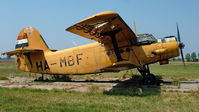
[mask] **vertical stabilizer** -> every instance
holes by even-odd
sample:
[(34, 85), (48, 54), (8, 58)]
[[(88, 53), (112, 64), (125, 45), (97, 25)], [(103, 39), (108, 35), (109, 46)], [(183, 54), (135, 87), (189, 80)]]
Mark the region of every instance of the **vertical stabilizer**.
[(17, 49), (24, 48), (36, 49), (45, 50), (49, 50), (48, 46), (47, 45), (38, 31), (39, 30), (37, 30), (33, 27), (27, 27), (23, 29), (22, 29), (19, 34), (17, 38), (16, 44), (15, 48)]

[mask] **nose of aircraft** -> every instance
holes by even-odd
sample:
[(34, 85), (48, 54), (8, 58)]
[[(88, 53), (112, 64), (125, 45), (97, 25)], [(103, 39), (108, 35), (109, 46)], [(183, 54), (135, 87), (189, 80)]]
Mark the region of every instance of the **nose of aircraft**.
[(181, 42), (180, 44), (179, 42), (179, 47), (180, 49), (184, 49), (185, 45), (185, 44)]

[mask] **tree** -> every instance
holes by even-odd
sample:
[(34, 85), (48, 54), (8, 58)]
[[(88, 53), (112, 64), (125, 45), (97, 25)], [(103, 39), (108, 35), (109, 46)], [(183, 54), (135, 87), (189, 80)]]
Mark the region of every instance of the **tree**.
[(6, 56), (7, 59), (11, 59), (11, 56), (9, 55)]
[(191, 60), (191, 56), (190, 53), (187, 53), (185, 57), (188, 62), (192, 61)]
[(177, 57), (176, 59), (177, 61), (181, 61), (183, 60), (179, 57)]
[(169, 61), (176, 61), (176, 60), (175, 56), (174, 58), (169, 59)]
[(177, 61), (176, 60), (175, 56), (174, 58), (172, 58), (173, 61)]
[(198, 54), (198, 62), (199, 60), (199, 52)]
[(197, 59), (196, 53), (194, 52), (191, 53), (191, 58), (194, 63)]

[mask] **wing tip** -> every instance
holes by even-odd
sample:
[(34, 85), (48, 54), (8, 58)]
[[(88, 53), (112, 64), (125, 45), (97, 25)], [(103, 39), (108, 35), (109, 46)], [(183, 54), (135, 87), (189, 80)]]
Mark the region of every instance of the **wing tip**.
[(113, 11), (105, 11), (103, 12), (102, 12), (95, 14), (96, 16), (99, 15), (111, 15), (109, 14), (113, 15), (117, 15), (119, 14)]
[[(97, 16), (104, 16), (111, 15), (115, 16), (113, 15), (118, 16), (119, 14), (113, 11), (103, 11), (105, 12), (101, 12), (93, 15), (87, 18), (82, 20), (83, 21), (77, 22), (80, 23), (82, 22), (90, 19)], [(65, 31), (70, 31), (70, 29), (75, 25), (71, 26), (65, 29)]]

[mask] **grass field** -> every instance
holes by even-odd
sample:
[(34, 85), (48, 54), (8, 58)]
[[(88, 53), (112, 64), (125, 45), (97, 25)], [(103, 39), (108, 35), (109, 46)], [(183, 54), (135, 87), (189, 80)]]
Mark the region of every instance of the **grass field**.
[(18, 70), (17, 67), (16, 63), (10, 62), (5, 62), (7, 63), (1, 62), (0, 65), (0, 77), (4, 77), (15, 76), (27, 76), (28, 74), (28, 73)]
[[(86, 93), (75, 92), (71, 92), (66, 90), (54, 90), (50, 91), (46, 90), (17, 89), (16, 89), (0, 88), (0, 112), (96, 112), (132, 112), (198, 112), (199, 108), (199, 92), (185, 93), (173, 93), (165, 92), (161, 93), (157, 92), (145, 92), (141, 94), (134, 92), (130, 90), (122, 90), (118, 92), (108, 92), (98, 91), (94, 89)], [(160, 66), (156, 64), (151, 65), (151, 72), (160, 76), (164, 79), (186, 80), (189, 79), (199, 78), (199, 64), (189, 63), (185, 68), (183, 65), (175, 64)], [(16, 65), (13, 63), (0, 63), (0, 78), (5, 78), (11, 76), (29, 76), (29, 73), (23, 72), (16, 69)], [(126, 72), (121, 72), (119, 73), (108, 73), (97, 76), (93, 75), (90, 77), (121, 77)], [(139, 74), (134, 68), (133, 70), (129, 70), (128, 74)], [(86, 75), (87, 78), (91, 75)]]
[(155, 64), (151, 66), (151, 72), (162, 77), (164, 78), (162, 79), (177, 79), (182, 80), (195, 79), (199, 79), (199, 63), (186, 63), (188, 64), (184, 67), (183, 65), (177, 65), (173, 64), (158, 66), (160, 65)]
[(160, 93), (162, 94), (154, 93), (145, 93), (141, 95), (137, 94), (130, 93), (122, 94), (123, 95), (117, 94), (117, 95), (109, 93), (91, 93), (93, 92), (85, 93), (73, 92), (53, 90), (52, 91), (42, 90), (17, 89), (12, 89), (0, 88), (0, 112), (58, 112), (114, 112), (198, 112), (199, 108), (199, 93), (180, 93), (182, 94), (176, 93)]

